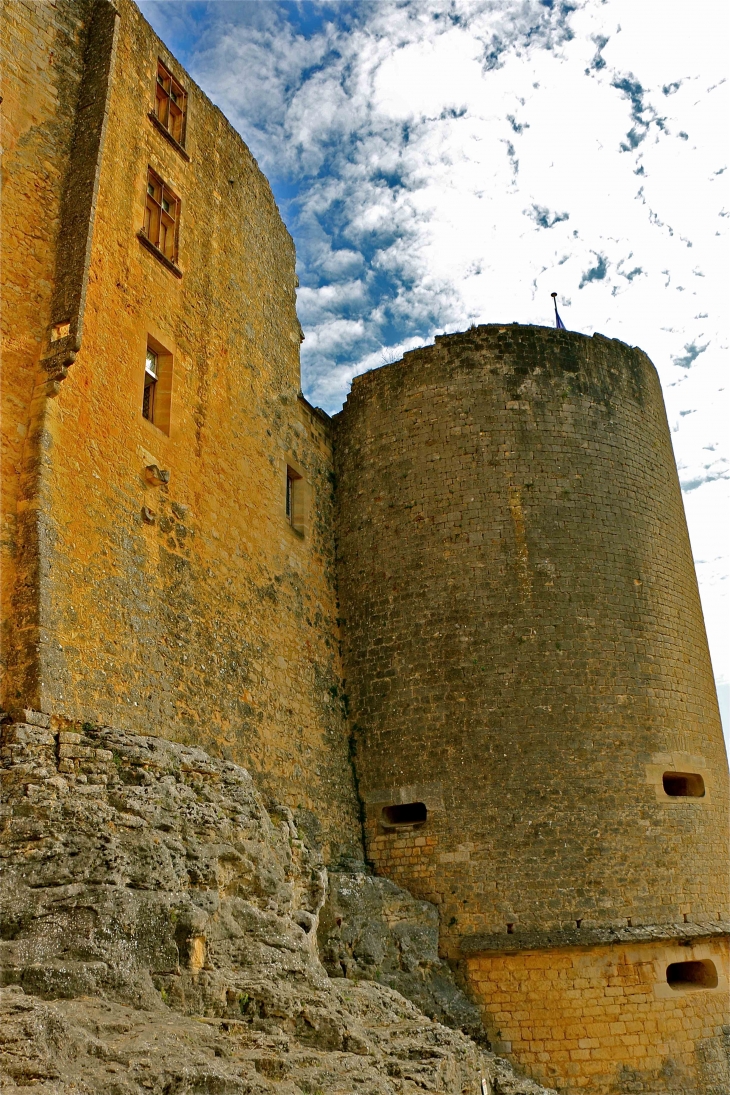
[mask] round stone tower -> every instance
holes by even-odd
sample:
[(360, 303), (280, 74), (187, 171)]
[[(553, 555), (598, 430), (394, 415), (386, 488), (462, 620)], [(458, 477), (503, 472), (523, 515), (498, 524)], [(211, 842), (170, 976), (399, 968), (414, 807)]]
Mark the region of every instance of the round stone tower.
[[(461, 962), (496, 1043), (541, 1079), (607, 1092), (621, 1068), (637, 1071), (660, 1092), (668, 1060), (698, 1076), (697, 1040), (719, 1037), (727, 998), (728, 868), (727, 764), (695, 575), (659, 380), (646, 354), (615, 340), (535, 327), (489, 325), (437, 339), (436, 344), (356, 379), (337, 426), (339, 584), (346, 674), (369, 856), (376, 870), (440, 906), (444, 954)], [(659, 1042), (620, 1040), (607, 1057), (602, 1039), (574, 1030), (576, 985), (592, 984), (595, 1022), (624, 1023), (629, 1010), (650, 1014)], [(694, 1016), (691, 1037), (667, 1042), (678, 1009)]]

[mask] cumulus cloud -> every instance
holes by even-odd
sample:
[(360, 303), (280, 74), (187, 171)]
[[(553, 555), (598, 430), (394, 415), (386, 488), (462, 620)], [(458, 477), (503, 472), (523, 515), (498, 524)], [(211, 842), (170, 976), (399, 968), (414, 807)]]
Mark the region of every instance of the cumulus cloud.
[(712, 0), (695, 0), (689, 30), (684, 4), (677, 0), (401, 0), (391, 3), (181, 2), (144, 2), (141, 8), (239, 130), (269, 177), (298, 248), (304, 392), (331, 412), (339, 408), (354, 375), (439, 333), (493, 320), (552, 324), (550, 292), (558, 291), (564, 323), (589, 334), (596, 330), (642, 346), (655, 361), (663, 382), (682, 481), (691, 499), (697, 551), (716, 516), (696, 502), (710, 496), (727, 473), (728, 443), (716, 430), (727, 354), (727, 92), (725, 46), (727, 10)]

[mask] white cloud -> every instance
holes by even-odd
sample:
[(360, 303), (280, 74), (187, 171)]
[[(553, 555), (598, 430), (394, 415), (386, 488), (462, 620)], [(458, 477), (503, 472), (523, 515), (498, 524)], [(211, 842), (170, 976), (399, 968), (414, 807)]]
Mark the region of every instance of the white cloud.
[(364, 322), (360, 320), (329, 319), (314, 327), (307, 336), (313, 352), (327, 355), (331, 355), (345, 348), (349, 348), (364, 336)]

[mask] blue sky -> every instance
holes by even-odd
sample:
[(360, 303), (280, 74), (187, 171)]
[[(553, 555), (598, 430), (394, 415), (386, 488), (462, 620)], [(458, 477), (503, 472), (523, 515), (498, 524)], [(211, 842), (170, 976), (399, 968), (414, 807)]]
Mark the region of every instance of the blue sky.
[(141, 10), (200, 85), (236, 126), (267, 175), (297, 246), (304, 392), (330, 413), (340, 408), (354, 374), (399, 358), (406, 349), (431, 342), (435, 334), (482, 322), (552, 323), (550, 291), (557, 290), (562, 318), (570, 329), (601, 332), (643, 347), (656, 365), (663, 383), (717, 678), (730, 683), (728, 512), (730, 508), (730, 441), (727, 428), (728, 298), (728, 10), (715, 0), (594, 0), (396, 0), (350, 3), (145, 0)]

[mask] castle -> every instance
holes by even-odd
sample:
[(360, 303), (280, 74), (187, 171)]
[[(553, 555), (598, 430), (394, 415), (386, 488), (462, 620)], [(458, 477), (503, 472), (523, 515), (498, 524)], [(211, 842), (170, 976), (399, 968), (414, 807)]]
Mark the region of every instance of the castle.
[(4, 37), (2, 539), (3, 709), (44, 713), (56, 727), (104, 724), (197, 745), (247, 767), (261, 789), (288, 807), (331, 866), (360, 860), (439, 908), (442, 950), (479, 1006), (493, 1045), (535, 1079), (569, 1092), (704, 1092), (702, 1065), (720, 1061), (729, 1021), (728, 769), (697, 588), (659, 381), (646, 355), (615, 340), (535, 327), (493, 324), (449, 336), (355, 380), (344, 410), (331, 419), (301, 396), (294, 247), (266, 182), (245, 144), (127, 0), (13, 1), (6, 7)]

